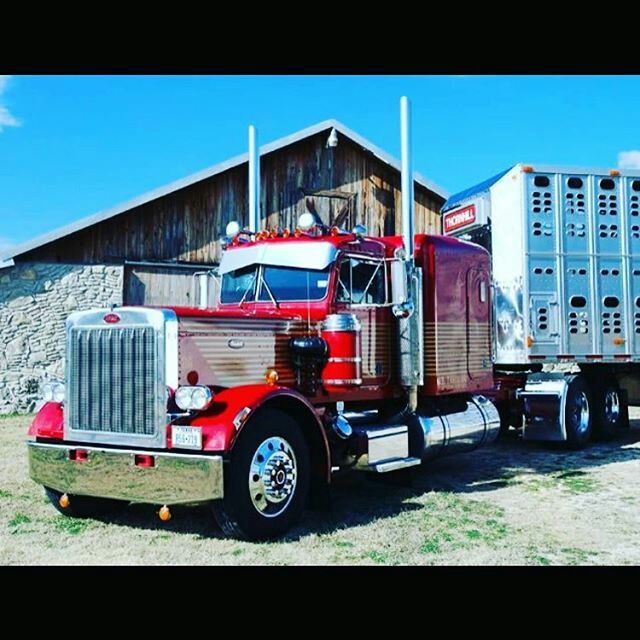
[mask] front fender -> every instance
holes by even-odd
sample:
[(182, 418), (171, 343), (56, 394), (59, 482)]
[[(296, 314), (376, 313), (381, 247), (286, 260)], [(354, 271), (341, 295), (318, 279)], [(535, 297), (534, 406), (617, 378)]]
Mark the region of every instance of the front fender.
[[(304, 396), (287, 387), (262, 384), (257, 384), (230, 388), (216, 394), (213, 404), (204, 412), (199, 414), (190, 421), (190, 425), (201, 427), (203, 446), (203, 451), (227, 451), (231, 449), (239, 433), (259, 408), (269, 402), (279, 398), (287, 398), (303, 405), (314, 418), (324, 438), (324, 431), (313, 407)], [(246, 407), (250, 412), (244, 416), (244, 420), (237, 427), (234, 421)]]
[(59, 439), (62, 440), (64, 436), (64, 423), (63, 404), (54, 402), (46, 402), (36, 415), (28, 430), (28, 435), (33, 437)]

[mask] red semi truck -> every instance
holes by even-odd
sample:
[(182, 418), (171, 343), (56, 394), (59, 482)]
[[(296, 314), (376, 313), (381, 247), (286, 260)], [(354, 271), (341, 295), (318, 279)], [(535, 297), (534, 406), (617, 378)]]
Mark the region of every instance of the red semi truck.
[[(47, 386), (46, 402), (33, 421), (28, 444), (30, 472), (61, 513), (87, 517), (132, 502), (157, 504), (161, 519), (169, 519), (172, 505), (207, 503), (225, 534), (253, 539), (282, 535), (299, 519), (311, 496), (325, 492), (335, 472), (350, 469), (382, 474), (412, 467), (438, 455), (471, 450), (494, 441), (501, 430), (516, 428), (528, 439), (564, 441), (570, 448), (584, 446), (591, 437), (610, 438), (626, 423), (627, 388), (634, 393), (640, 334), (640, 290), (632, 252), (640, 182), (638, 176), (520, 165), (450, 199), (444, 207), (444, 235), (414, 235), (407, 103), (402, 103), (402, 150), (403, 236), (374, 238), (358, 227), (350, 231), (322, 225), (311, 213), (303, 214), (295, 230), (258, 231), (255, 197), (248, 230), (230, 223), (219, 270), (220, 288), (216, 307), (186, 308), (127, 307), (80, 312), (69, 316), (66, 331), (66, 381)], [(256, 185), (256, 157), (251, 154), (250, 185)], [(557, 362), (574, 366), (570, 372), (550, 371)]]

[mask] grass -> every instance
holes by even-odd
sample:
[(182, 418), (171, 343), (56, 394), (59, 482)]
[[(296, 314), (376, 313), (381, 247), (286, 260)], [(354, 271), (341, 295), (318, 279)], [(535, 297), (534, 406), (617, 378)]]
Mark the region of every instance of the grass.
[(462, 549), (468, 550), (477, 545), (492, 546), (507, 537), (511, 530), (506, 521), (504, 509), (496, 506), (485, 500), (470, 500), (452, 493), (439, 493), (432, 496), (426, 507), (425, 518), (429, 531), (420, 548), (422, 554), (437, 555), (448, 551)]
[(640, 520), (636, 509), (640, 487), (640, 430), (638, 422), (618, 443), (602, 443), (580, 452), (563, 452), (513, 441), (470, 454), (446, 458), (418, 471), (409, 485), (355, 473), (336, 481), (329, 510), (308, 512), (303, 522), (284, 539), (261, 544), (224, 538), (206, 508), (176, 507), (172, 521), (160, 523), (153, 505), (132, 505), (110, 519), (80, 519), (59, 515), (45, 498), (42, 489), (28, 478), (24, 440), (30, 417), (0, 417), (0, 564), (132, 564), (331, 565), (527, 565), (640, 564)]

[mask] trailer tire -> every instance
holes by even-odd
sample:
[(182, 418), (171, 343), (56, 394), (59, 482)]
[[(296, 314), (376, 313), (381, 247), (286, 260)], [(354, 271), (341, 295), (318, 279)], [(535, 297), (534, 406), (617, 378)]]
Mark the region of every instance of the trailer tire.
[(616, 381), (610, 379), (600, 388), (595, 388), (593, 392), (594, 403), (593, 434), (594, 440), (603, 441), (611, 441), (622, 427), (624, 420), (625, 411), (624, 402), (624, 397)]
[(60, 499), (64, 493), (45, 486), (44, 488), (46, 496), (57, 511), (66, 516), (78, 518), (90, 518), (104, 516), (111, 514), (125, 507), (129, 503), (119, 500), (87, 496), (69, 495), (69, 505), (65, 507), (60, 506)]
[(224, 482), (224, 498), (211, 503), (214, 516), (225, 535), (251, 540), (269, 539), (286, 533), (300, 518), (308, 501), (311, 471), (309, 447), (301, 429), (292, 416), (282, 411), (274, 409), (263, 409), (243, 428), (225, 465)]
[(565, 412), (566, 444), (569, 449), (580, 449), (586, 446), (591, 436), (593, 426), (592, 395), (586, 378), (582, 375), (573, 375), (568, 377), (568, 387), (565, 405)]

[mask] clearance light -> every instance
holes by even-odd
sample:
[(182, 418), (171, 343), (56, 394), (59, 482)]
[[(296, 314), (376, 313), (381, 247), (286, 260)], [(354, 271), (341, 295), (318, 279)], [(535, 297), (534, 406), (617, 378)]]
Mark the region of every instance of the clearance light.
[(298, 226), (302, 231), (307, 231), (314, 227), (316, 223), (314, 216), (310, 212), (302, 213), (298, 219)]
[(65, 492), (59, 499), (59, 504), (61, 508), (67, 508), (70, 504), (70, 500), (67, 494)]
[(168, 506), (164, 505), (159, 511), (158, 514), (161, 521), (166, 522), (170, 520), (172, 516), (172, 515)]
[(176, 391), (174, 398), (177, 406), (182, 410), (203, 410), (209, 407), (213, 400), (213, 394), (209, 388), (205, 386), (180, 386)]
[(226, 226), (225, 233), (229, 238), (233, 238), (237, 236), (240, 232), (241, 228), (237, 221), (230, 221)]
[(290, 230), (287, 228), (285, 228), (282, 235), (284, 238), (288, 238), (291, 234)]
[(527, 173), (532, 173), (534, 170), (533, 166), (529, 165), (524, 165), (522, 168), (522, 172)]
[(277, 230), (273, 229), (269, 234), (269, 237), (272, 238), (276, 238), (278, 235)]
[(533, 340), (532, 336), (527, 336), (526, 343), (528, 348), (530, 348), (532, 347), (534, 343), (534, 338)]
[(620, 171), (616, 169), (612, 169), (609, 171), (609, 175), (613, 177), (621, 176), (620, 175)]
[(271, 369), (269, 370), (268, 370), (265, 376), (266, 384), (272, 386), (274, 386), (277, 382), (279, 378), (279, 376), (276, 370), (272, 369)]
[(613, 344), (616, 345), (622, 345), (625, 343), (625, 339), (620, 337), (617, 337), (613, 339)]

